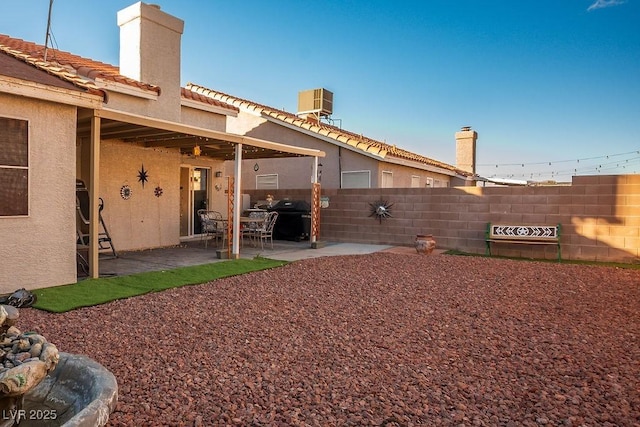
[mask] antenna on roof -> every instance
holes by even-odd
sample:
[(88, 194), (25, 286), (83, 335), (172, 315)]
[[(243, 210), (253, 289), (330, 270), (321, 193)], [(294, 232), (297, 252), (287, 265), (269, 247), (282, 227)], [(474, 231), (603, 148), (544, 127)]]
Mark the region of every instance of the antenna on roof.
[(47, 52), (50, 33), (51, 16), (53, 1), (54, 0), (50, 0), (49, 5), (47, 24), (44, 52), (44, 60), (46, 63), (47, 57)]

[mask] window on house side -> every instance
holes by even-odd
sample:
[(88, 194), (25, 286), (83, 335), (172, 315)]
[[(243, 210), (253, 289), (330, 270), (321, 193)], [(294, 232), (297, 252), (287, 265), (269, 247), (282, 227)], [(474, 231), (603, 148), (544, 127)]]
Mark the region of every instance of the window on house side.
[(382, 188), (393, 188), (393, 173), (389, 171), (383, 171), (382, 174)]
[(0, 216), (28, 216), (29, 197), (28, 190), (29, 163), (28, 137), (28, 122), (24, 120), (0, 117)]
[(419, 188), (420, 186), (420, 177), (416, 175), (412, 175), (411, 178), (411, 188)]
[(341, 188), (370, 188), (370, 170), (364, 170), (362, 171), (349, 171), (341, 173)]
[(278, 174), (265, 174), (263, 175), (256, 175), (256, 189), (278, 189)]
[(425, 188), (426, 187), (430, 187), (430, 188), (434, 187), (434, 183), (433, 178), (426, 178)]

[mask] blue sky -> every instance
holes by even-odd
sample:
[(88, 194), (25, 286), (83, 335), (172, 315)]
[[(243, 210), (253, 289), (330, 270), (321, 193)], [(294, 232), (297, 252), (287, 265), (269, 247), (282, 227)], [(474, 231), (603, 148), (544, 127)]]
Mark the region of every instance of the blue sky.
[[(478, 132), (477, 162), (480, 175), (520, 179), (570, 179), (571, 173), (586, 174), (640, 173), (640, 58), (640, 0), (507, 0), (339, 1), (260, 0), (224, 1), (155, 0), (164, 11), (186, 21), (182, 42), (182, 83), (191, 82), (296, 113), (298, 91), (322, 87), (334, 92), (333, 118), (346, 129), (455, 165), (455, 132), (468, 125)], [(118, 65), (119, 33), (115, 13), (135, 2), (128, 0), (53, 0), (52, 25), (53, 47), (112, 64)], [(1, 0), (0, 5), (0, 33), (44, 44), (49, 0)]]

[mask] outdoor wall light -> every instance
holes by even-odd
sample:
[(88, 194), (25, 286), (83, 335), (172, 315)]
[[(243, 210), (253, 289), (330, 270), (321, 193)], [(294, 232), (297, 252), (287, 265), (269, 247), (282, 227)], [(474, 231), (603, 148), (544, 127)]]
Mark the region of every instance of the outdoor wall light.
[(201, 149), (199, 145), (195, 145), (193, 149), (193, 154), (196, 158), (197, 157), (201, 155)]

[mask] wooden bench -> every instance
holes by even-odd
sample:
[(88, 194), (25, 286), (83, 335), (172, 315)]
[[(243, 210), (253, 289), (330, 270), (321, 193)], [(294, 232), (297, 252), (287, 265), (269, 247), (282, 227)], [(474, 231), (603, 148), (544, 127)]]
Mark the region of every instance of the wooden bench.
[(560, 239), (561, 225), (550, 226), (546, 225), (514, 225), (496, 224), (488, 223), (486, 233), (486, 251), (487, 255), (491, 256), (491, 243), (527, 244), (540, 245), (557, 245), (558, 262), (561, 260), (561, 252)]

